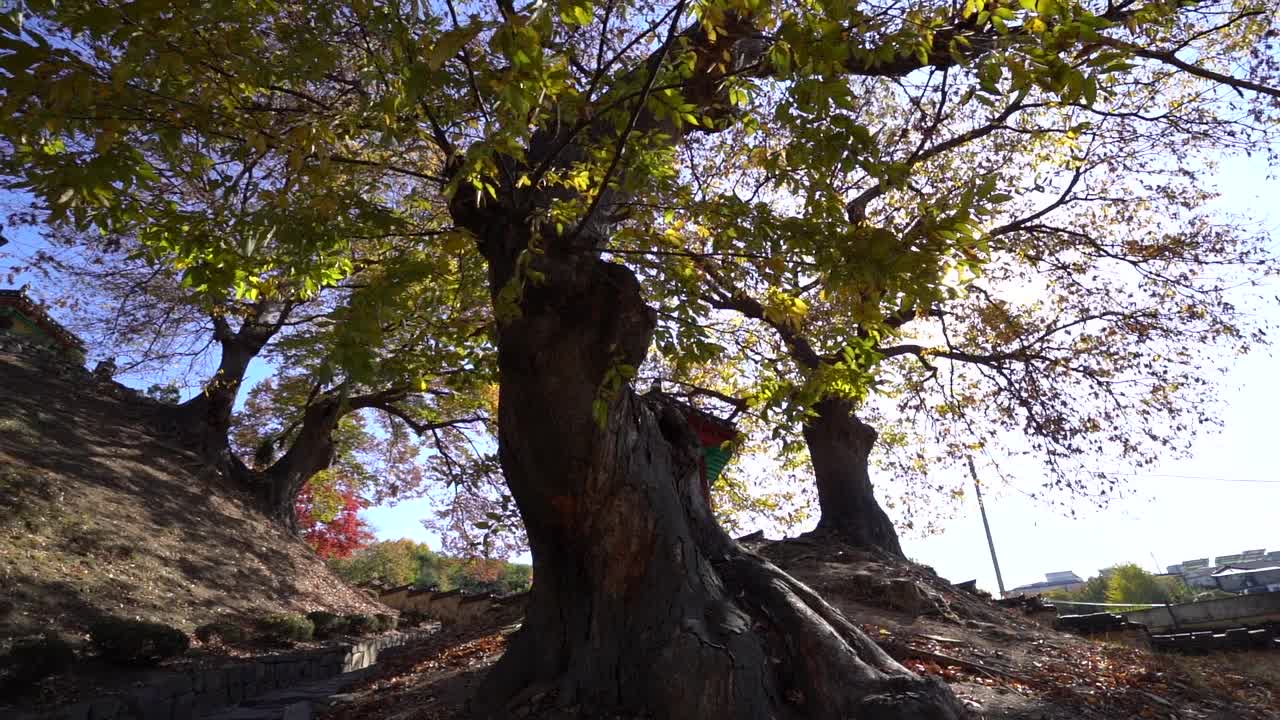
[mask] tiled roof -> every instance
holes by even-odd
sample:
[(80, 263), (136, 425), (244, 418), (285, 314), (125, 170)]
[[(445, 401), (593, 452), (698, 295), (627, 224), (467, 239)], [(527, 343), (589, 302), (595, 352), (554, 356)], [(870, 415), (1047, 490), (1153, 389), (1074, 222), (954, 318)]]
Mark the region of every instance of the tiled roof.
[(54, 320), (44, 309), (29, 298), (22, 289), (0, 289), (0, 307), (7, 306), (14, 307), (24, 316), (32, 320), (51, 337), (68, 349), (83, 352), (85, 348), (84, 343), (73, 333)]

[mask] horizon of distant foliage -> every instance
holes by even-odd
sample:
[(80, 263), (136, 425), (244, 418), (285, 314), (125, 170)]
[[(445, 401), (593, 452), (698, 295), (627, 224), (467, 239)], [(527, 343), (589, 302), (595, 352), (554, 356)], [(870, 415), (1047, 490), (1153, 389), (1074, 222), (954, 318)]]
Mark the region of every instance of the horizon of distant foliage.
[(348, 582), (358, 584), (379, 580), (391, 586), (411, 585), (424, 589), (434, 587), (440, 591), (460, 590), (469, 594), (497, 593), (502, 594), (522, 592), (529, 589), (532, 583), (532, 569), (530, 565), (494, 559), (452, 557), (432, 551), (427, 544), (403, 538), (398, 540), (376, 542), (343, 558), (333, 558), (327, 562), (331, 570)]

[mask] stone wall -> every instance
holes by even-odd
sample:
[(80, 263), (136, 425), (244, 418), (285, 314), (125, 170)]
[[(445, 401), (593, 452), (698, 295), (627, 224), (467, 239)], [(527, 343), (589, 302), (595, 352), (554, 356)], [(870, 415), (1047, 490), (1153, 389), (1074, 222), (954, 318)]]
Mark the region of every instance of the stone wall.
[(64, 707), (17, 716), (14, 720), (190, 720), (269, 692), (364, 669), (376, 663), (380, 651), (425, 637), (430, 631), (391, 632), (378, 637), (313, 651), (261, 657), (216, 668), (173, 672), (157, 671), (141, 682), (141, 687)]
[(1126, 619), (1144, 624), (1152, 632), (1176, 632), (1190, 630), (1219, 630), (1238, 627), (1268, 624), (1280, 624), (1280, 591), (1260, 594), (1246, 595), (1125, 612)]
[(420, 613), (446, 624), (466, 625), (478, 623), (490, 619), (517, 619), (523, 615), (527, 592), (503, 597), (484, 595), (464, 595), (459, 591), (439, 592), (427, 590), (408, 590), (404, 587), (384, 591), (378, 598), (379, 602), (398, 611)]

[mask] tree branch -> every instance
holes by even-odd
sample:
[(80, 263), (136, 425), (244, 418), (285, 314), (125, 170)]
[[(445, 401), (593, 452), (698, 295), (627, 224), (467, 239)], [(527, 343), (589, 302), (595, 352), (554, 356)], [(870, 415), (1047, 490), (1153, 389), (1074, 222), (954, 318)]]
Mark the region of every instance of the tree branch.
[(389, 402), (373, 402), (365, 406), (380, 410), (402, 421), (420, 437), (442, 429), (476, 423), (484, 423), (489, 421), (488, 416), (482, 415), (467, 416), (439, 422), (422, 422), (414, 419), (404, 410)]

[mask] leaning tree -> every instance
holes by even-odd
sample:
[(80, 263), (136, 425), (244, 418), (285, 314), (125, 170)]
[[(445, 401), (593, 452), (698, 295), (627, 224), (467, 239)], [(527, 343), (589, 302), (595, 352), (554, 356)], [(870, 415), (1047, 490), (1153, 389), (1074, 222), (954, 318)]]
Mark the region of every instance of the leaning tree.
[[(179, 212), (115, 202), (121, 190), (156, 182), (156, 167), (133, 144), (158, 135), (180, 156), (200, 155), (209, 141), (286, 160), (316, 189), (347, 169), (372, 167), (400, 178), (384, 195), (398, 212), (444, 194), (454, 230), (422, 244), (455, 247), (460, 258), (487, 270), (499, 375), (499, 458), (528, 533), (537, 581), (522, 629), (483, 686), (477, 710), (504, 717), (509, 703), (551, 692), (564, 708), (660, 716), (947, 718), (964, 712), (940, 682), (914, 677), (808, 588), (733, 542), (715, 523), (697, 484), (697, 443), (677, 408), (633, 393), (629, 381), (648, 354), (659, 319), (645, 295), (667, 292), (636, 258), (703, 255), (677, 233), (636, 234), (628, 247), (615, 231), (629, 223), (664, 228), (663, 201), (694, 180), (684, 146), (698, 135), (743, 131), (777, 134), (787, 144), (770, 160), (789, 183), (776, 190), (762, 221), (789, 210), (798, 223), (719, 222), (714, 210), (700, 217), (706, 234), (767, 232), (768, 254), (808, 262), (807, 280), (830, 284), (827, 294), (862, 297), (852, 321), (887, 326), (885, 294), (912, 295), (904, 310), (925, 312), (953, 269), (984, 266), (999, 256), (990, 239), (1005, 194), (1044, 194), (1001, 176), (943, 193), (913, 176), (911, 163), (876, 153), (916, 127), (881, 128), (870, 114), (822, 112), (865, 90), (887, 105), (911, 100), (891, 87), (937, 71), (973, 89), (962, 104), (1004, 107), (1030, 99), (1064, 122), (1079, 108), (1107, 102), (1112, 87), (1163, 88), (1151, 78), (1175, 76), (1185, 89), (1156, 97), (1156, 113), (1208, 96), (1183, 130), (1204, 140), (1169, 163), (1191, 172), (1197, 151), (1221, 146), (1195, 126), (1244, 119), (1265, 131), (1274, 126), (1276, 87), (1268, 11), (1230, 3), (1020, 2), (770, 3), (752, 0), (654, 5), (622, 2), (463, 5), (446, 3), (304, 4), (32, 3), (33, 18), (5, 15), (1, 135), (8, 141), (5, 170), (70, 223), (141, 226), (183, 264), (191, 281), (248, 285), (278, 266), (300, 274), (332, 272), (345, 238), (297, 231), (282, 217), (274, 240), (291, 249), (271, 263), (185, 232)], [(921, 229), (897, 234), (845, 184), (844, 170), (860, 165), (888, 202), (910, 196)], [(871, 354), (854, 351), (837, 381), (871, 383)], [(1020, 147), (1017, 156), (1061, 165), (1075, 162), (1049, 143)], [(930, 122), (961, 135), (972, 117), (933, 112)], [(894, 263), (887, 245), (907, 239), (928, 252)], [(305, 209), (342, 216), (351, 197), (340, 194)], [(1072, 127), (1040, 125), (1026, 133), (1047, 140), (1080, 134)], [(1076, 247), (1060, 234), (1059, 261), (1070, 262)], [(853, 232), (864, 214), (881, 232)], [(751, 102), (752, 95), (780, 98), (774, 108)], [(248, 189), (277, 198), (275, 186)]]

